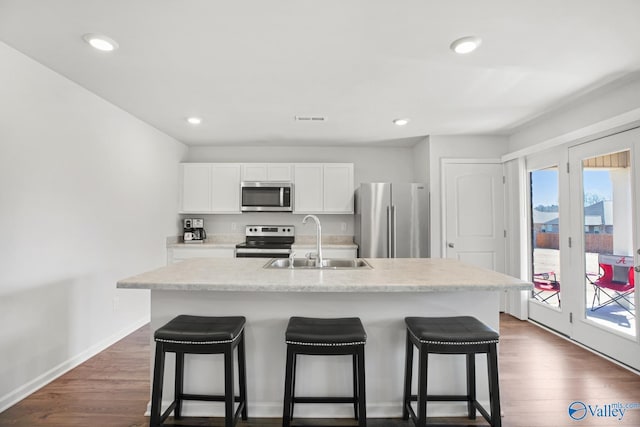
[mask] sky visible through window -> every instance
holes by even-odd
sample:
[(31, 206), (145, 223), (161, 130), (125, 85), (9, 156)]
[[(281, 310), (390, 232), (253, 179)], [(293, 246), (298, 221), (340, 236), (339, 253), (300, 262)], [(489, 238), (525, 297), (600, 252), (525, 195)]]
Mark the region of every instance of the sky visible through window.
[[(533, 185), (532, 196), (532, 204), (534, 208), (540, 205), (545, 206), (558, 205), (558, 169), (551, 169), (537, 170), (532, 172), (531, 177)], [(599, 169), (595, 170), (584, 170), (584, 191), (597, 196), (601, 200), (612, 200), (612, 187), (610, 175), (608, 169)]]

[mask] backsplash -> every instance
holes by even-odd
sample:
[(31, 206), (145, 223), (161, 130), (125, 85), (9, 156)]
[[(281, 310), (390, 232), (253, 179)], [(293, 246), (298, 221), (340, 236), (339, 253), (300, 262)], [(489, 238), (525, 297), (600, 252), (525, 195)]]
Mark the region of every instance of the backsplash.
[[(281, 213), (267, 213), (257, 212), (255, 213), (249, 213), (225, 215), (221, 214), (211, 215), (200, 215), (196, 214), (180, 215), (180, 230), (182, 218), (204, 218), (204, 227), (208, 236), (217, 235), (241, 235), (244, 239), (245, 225), (293, 225), (296, 229), (296, 237), (301, 236), (311, 236), (315, 237), (316, 229), (313, 223), (302, 224), (302, 219), (306, 216), (301, 214)], [(317, 215), (321, 222), (323, 236), (353, 236), (354, 232), (354, 216), (350, 214), (340, 215), (334, 215), (327, 214), (323, 215)]]

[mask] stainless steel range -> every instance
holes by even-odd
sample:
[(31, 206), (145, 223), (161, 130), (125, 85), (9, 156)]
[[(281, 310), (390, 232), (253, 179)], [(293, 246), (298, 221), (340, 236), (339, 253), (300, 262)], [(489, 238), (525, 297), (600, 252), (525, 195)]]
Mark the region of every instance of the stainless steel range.
[(235, 256), (240, 257), (279, 258), (288, 258), (291, 253), (291, 247), (295, 239), (295, 227), (292, 225), (248, 225), (245, 229), (245, 242), (236, 245)]

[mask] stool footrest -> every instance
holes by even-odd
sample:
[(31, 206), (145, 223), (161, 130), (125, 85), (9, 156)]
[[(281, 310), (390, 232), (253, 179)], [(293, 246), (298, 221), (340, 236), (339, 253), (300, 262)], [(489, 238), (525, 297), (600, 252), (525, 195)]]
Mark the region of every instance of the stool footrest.
[(358, 399), (351, 397), (293, 397), (292, 400), (295, 403), (358, 403)]
[[(183, 394), (179, 396), (181, 400), (189, 400), (204, 401), (225, 402), (225, 395), (210, 395), (188, 394)], [(241, 400), (240, 396), (234, 396), (234, 402), (240, 402)]]
[[(452, 401), (450, 402), (458, 401), (462, 401), (466, 402), (472, 400), (470, 396), (462, 395), (427, 395), (426, 401)], [(411, 401), (417, 401), (417, 395), (411, 395), (410, 398)]]

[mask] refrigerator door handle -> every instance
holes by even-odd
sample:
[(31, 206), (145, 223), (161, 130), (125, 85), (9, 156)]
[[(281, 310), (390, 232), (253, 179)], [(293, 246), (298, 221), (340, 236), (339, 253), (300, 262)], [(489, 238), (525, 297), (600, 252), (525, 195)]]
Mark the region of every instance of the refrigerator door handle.
[(397, 250), (397, 240), (396, 242), (397, 231), (396, 206), (392, 204), (391, 209), (391, 225), (392, 223), (391, 235), (392, 249), (391, 256), (392, 258), (396, 258)]
[(392, 217), (391, 206), (387, 206), (387, 240), (387, 258), (391, 258), (393, 257), (392, 252)]

